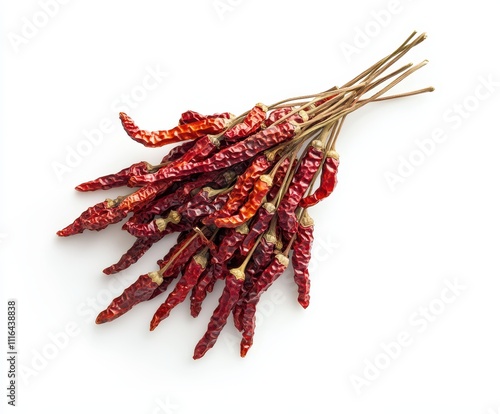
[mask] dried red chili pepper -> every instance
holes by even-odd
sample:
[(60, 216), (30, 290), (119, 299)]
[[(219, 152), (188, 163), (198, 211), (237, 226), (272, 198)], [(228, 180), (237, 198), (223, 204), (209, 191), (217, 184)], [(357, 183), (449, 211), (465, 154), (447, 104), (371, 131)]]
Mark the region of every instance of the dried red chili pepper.
[(182, 216), (185, 219), (192, 222), (199, 220), (213, 213), (222, 207), (226, 202), (229, 196), (229, 193), (220, 192), (220, 190), (215, 190), (209, 187), (205, 187), (187, 203), (179, 207), (178, 211)]
[(134, 185), (143, 184), (149, 182), (157, 182), (174, 178), (179, 180), (188, 175), (199, 173), (203, 173), (223, 169), (252, 158), (261, 152), (293, 137), (299, 130), (298, 125), (290, 122), (285, 122), (256, 133), (243, 140), (222, 149), (209, 158), (199, 162), (183, 164), (174, 168), (165, 167), (153, 174), (147, 174), (131, 178), (129, 185)]
[(247, 202), (239, 210), (238, 214), (228, 217), (218, 218), (214, 220), (214, 224), (218, 227), (226, 227), (233, 228), (241, 225), (253, 217), (261, 205), (272, 185), (273, 181), (271, 176), (267, 175), (262, 175), (255, 183), (253, 190), (250, 194)]
[(242, 255), (245, 256), (250, 252), (259, 236), (265, 232), (268, 228), (271, 221), (276, 211), (276, 208), (274, 204), (267, 202), (266, 201), (259, 209), (250, 228), (248, 233), (245, 238), (242, 242), (239, 248)]
[(201, 276), (196, 284), (193, 288), (190, 299), (190, 312), (193, 317), (197, 317), (200, 312), (202, 307), (202, 303), (207, 295), (207, 294), (211, 292), (217, 279), (214, 275), (214, 267), (210, 265), (205, 273)]
[(133, 164), (129, 167), (125, 168), (114, 174), (109, 174), (87, 182), (82, 183), (75, 187), (76, 190), (84, 192), (88, 191), (103, 190), (127, 185), (128, 182), (131, 176), (142, 175), (151, 172), (152, 165), (144, 161), (141, 162)]
[(308, 308), (310, 297), (309, 293), (310, 289), (310, 283), (308, 266), (311, 258), (312, 246), (313, 242), (314, 222), (312, 218), (308, 215), (307, 210), (304, 210), (302, 217), (299, 223), (298, 229), (296, 234), (296, 238), (292, 246), (292, 263), (294, 271), (294, 279), (298, 289), (298, 301), (303, 308)]
[(217, 251), (212, 257), (212, 263), (224, 263), (230, 259), (237, 250), (239, 246), (248, 233), (249, 231), (248, 225), (244, 224), (238, 227), (229, 229), (229, 230), (220, 243)]
[(187, 124), (206, 119), (220, 118), (229, 119), (233, 119), (234, 115), (228, 112), (222, 113), (218, 113), (211, 115), (203, 115), (195, 111), (189, 110), (183, 113), (182, 113), (178, 123), (180, 125)]
[(76, 234), (81, 233), (85, 230), (93, 230), (98, 231), (107, 227), (108, 225), (116, 223), (122, 220), (126, 215), (119, 211), (116, 207), (125, 198), (119, 197), (113, 200), (108, 199), (93, 206), (84, 211), (74, 222), (56, 233), (58, 234), (56, 235), (65, 237)]
[(139, 303), (148, 300), (153, 292), (163, 281), (163, 279), (158, 272), (150, 272), (150, 273), (142, 275), (130, 286), (124, 290), (122, 294), (113, 300), (109, 306), (97, 316), (96, 323), (100, 324), (114, 320), (128, 311), (134, 306)]
[(284, 232), (293, 233), (296, 231), (298, 224), (295, 211), (300, 201), (309, 187), (314, 176), (321, 164), (323, 156), (323, 146), (322, 141), (314, 140), (311, 145), (307, 148), (306, 152), (302, 159), (282, 200), (277, 209), (278, 221), (279, 226)]
[[(236, 273), (238, 274), (231, 273), (226, 275), (225, 280), (225, 286), (220, 298), (218, 306), (214, 311), (209, 322), (206, 332), (195, 347), (193, 359), (199, 359), (214, 345), (221, 331), (227, 322), (227, 319), (239, 297), (240, 290), (244, 280), (244, 274)], [(234, 270), (233, 268), (230, 272)]]
[[(179, 224), (181, 220), (181, 216), (176, 210), (171, 210), (166, 218), (158, 218), (144, 224), (131, 225), (127, 227), (127, 231), (134, 236), (140, 238), (147, 238), (164, 233), (166, 234), (169, 233), (167, 227), (169, 227), (171, 231), (169, 232), (179, 231), (179, 227), (173, 226), (171, 224)], [(181, 228), (185, 228), (184, 224)]]
[(159, 147), (165, 145), (182, 141), (195, 139), (208, 134), (216, 134), (221, 132), (228, 126), (228, 119), (224, 118), (211, 118), (177, 126), (169, 130), (149, 131), (139, 129), (131, 118), (126, 114), (121, 111), (120, 116), (123, 128), (131, 138), (147, 147)]
[(252, 289), (248, 292), (242, 317), (242, 336), (243, 336), (240, 347), (240, 355), (244, 357), (253, 343), (253, 338), (255, 330), (256, 311), (256, 307), (261, 295), (287, 268), (289, 261), (287, 257), (280, 253), (278, 253), (269, 265), (261, 274), (253, 285)]
[(118, 208), (123, 212), (127, 213), (131, 211), (137, 211), (144, 207), (147, 203), (151, 201), (160, 194), (167, 190), (172, 183), (160, 182), (156, 182), (154, 183), (150, 183), (139, 189), (133, 193), (125, 197), (119, 205)]
[(258, 103), (250, 110), (241, 123), (239, 123), (228, 129), (224, 134), (224, 140), (228, 142), (233, 142), (237, 141), (254, 133), (259, 130), (263, 122), (266, 118), (266, 114), (269, 109), (264, 104)]
[[(278, 167), (274, 176), (274, 184), (268, 194), (268, 200), (274, 200), (277, 194), (279, 193), (288, 170), (290, 166), (290, 158), (286, 158), (281, 161)], [(296, 166), (296, 159), (292, 166), (293, 170)]]
[(280, 120), (285, 116), (292, 112), (293, 108), (289, 107), (282, 107), (284, 108), (279, 108), (271, 111), (268, 117), (265, 121), (266, 128), (267, 127), (268, 127), (276, 122)]
[(207, 263), (207, 258), (206, 254), (198, 254), (193, 256), (175, 287), (173, 291), (168, 296), (166, 300), (156, 311), (150, 324), (150, 330), (154, 330), (162, 320), (169, 316), (170, 312), (175, 306), (184, 301), (190, 291), (196, 283), (206, 267)]
[(103, 273), (108, 275), (118, 273), (118, 272), (126, 269), (136, 262), (144, 255), (146, 251), (150, 249), (153, 244), (158, 240), (153, 237), (148, 238), (138, 238), (127, 252), (122, 255), (118, 262), (104, 269)]
[(272, 164), (266, 155), (263, 154), (256, 157), (248, 167), (243, 174), (239, 176), (233, 188), (229, 194), (229, 197), (225, 205), (208, 217), (204, 219), (204, 224), (212, 224), (216, 218), (223, 217), (227, 217), (235, 213), (243, 204), (258, 177), (262, 174), (268, 171)]
[(316, 205), (320, 201), (329, 196), (333, 191), (337, 183), (337, 175), (339, 164), (339, 158), (336, 151), (331, 150), (327, 152), (325, 160), (322, 167), (320, 184), (314, 193), (304, 198), (300, 201), (299, 206), (303, 208), (307, 208)]

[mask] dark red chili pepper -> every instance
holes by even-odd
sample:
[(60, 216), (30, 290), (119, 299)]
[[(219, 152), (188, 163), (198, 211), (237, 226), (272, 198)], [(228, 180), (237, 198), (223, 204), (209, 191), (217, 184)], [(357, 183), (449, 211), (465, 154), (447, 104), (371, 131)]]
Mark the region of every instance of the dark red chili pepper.
[(222, 149), (209, 158), (199, 162), (183, 164), (173, 168), (165, 167), (153, 174), (147, 174), (130, 178), (129, 185), (134, 185), (143, 184), (147, 182), (156, 182), (174, 178), (179, 180), (188, 175), (213, 171), (220, 170), (250, 159), (261, 152), (291, 138), (299, 131), (299, 127), (295, 124), (290, 122), (283, 123), (266, 129), (256, 133), (243, 140)]
[(215, 283), (217, 279), (214, 275), (214, 267), (210, 265), (205, 273), (201, 276), (196, 284), (193, 288), (190, 299), (190, 310), (192, 317), (197, 317), (201, 310), (203, 301), (207, 295), (207, 294), (211, 292)]
[(187, 124), (206, 119), (219, 118), (230, 119), (235, 118), (233, 114), (227, 112), (223, 113), (218, 113), (211, 115), (203, 115), (195, 111), (189, 110), (183, 113), (182, 113), (179, 121), (179, 125)]
[(282, 107), (284, 108), (279, 108), (271, 111), (268, 117), (265, 121), (266, 128), (267, 127), (268, 127), (276, 122), (280, 120), (285, 116), (292, 112), (293, 108), (289, 107)]
[(247, 293), (251, 290), (256, 279), (269, 265), (272, 259), (277, 241), (274, 229), (270, 228), (260, 240), (245, 270), (246, 278), (241, 293), (240, 298), (235, 306), (233, 310), (233, 318), (235, 327), (240, 331), (243, 329), (242, 318)]
[(123, 169), (116, 173), (103, 176), (98, 178), (81, 184), (75, 187), (76, 190), (84, 192), (88, 191), (103, 190), (127, 185), (128, 182), (131, 176), (142, 175), (151, 172), (152, 165), (144, 161), (141, 162), (133, 164), (129, 167)]
[(129, 267), (133, 264), (137, 262), (144, 254), (157, 241), (157, 238), (152, 237), (150, 238), (138, 238), (134, 243), (130, 249), (128, 249), (126, 253), (124, 253), (118, 262), (104, 269), (103, 273), (108, 275), (117, 273)]
[(196, 283), (206, 267), (207, 263), (207, 256), (203, 254), (198, 254), (193, 256), (176, 285), (163, 304), (156, 311), (150, 324), (150, 331), (154, 330), (162, 320), (169, 316), (170, 312), (175, 306), (184, 301), (190, 291)]
[(256, 307), (261, 295), (287, 268), (289, 261), (287, 257), (280, 253), (279, 252), (272, 261), (261, 274), (253, 285), (251, 290), (248, 292), (242, 317), (242, 336), (243, 336), (240, 347), (240, 355), (244, 357), (253, 343), (253, 338), (255, 330), (256, 312)]
[(150, 272), (150, 273), (142, 275), (130, 286), (124, 290), (122, 294), (113, 300), (109, 306), (97, 316), (96, 323), (100, 324), (114, 320), (128, 311), (134, 306), (139, 303), (148, 300), (153, 292), (163, 281), (163, 279), (158, 272)]
[(126, 213), (139, 210), (156, 197), (168, 189), (172, 183), (162, 182), (156, 182), (154, 183), (150, 183), (139, 189), (133, 193), (124, 198), (117, 208), (121, 210)]
[(265, 232), (268, 228), (272, 218), (273, 218), (276, 210), (276, 208), (274, 204), (267, 202), (262, 205), (259, 209), (250, 228), (248, 233), (245, 238), (242, 242), (239, 247), (240, 252), (244, 257), (250, 252), (259, 236)]
[(313, 206), (330, 195), (333, 191), (337, 183), (337, 175), (339, 164), (339, 158), (337, 152), (332, 150), (327, 152), (325, 160), (322, 167), (320, 184), (314, 193), (302, 199), (299, 204), (300, 207), (307, 208)]
[(307, 149), (307, 151), (302, 159), (282, 200), (277, 209), (278, 221), (279, 226), (284, 232), (293, 233), (296, 231), (298, 224), (295, 211), (300, 201), (309, 187), (314, 176), (321, 164), (323, 156), (323, 145), (321, 141), (315, 140)]
[(175, 146), (170, 150), (168, 154), (163, 157), (160, 163), (165, 164), (174, 161), (178, 159), (191, 149), (194, 145), (196, 141), (187, 141)]
[(235, 125), (227, 130), (224, 134), (224, 140), (228, 142), (233, 142), (237, 141), (254, 133), (260, 129), (264, 120), (265, 120), (268, 107), (260, 103), (252, 108), (245, 117), (242, 122)]
[(222, 118), (215, 118), (205, 119), (186, 124), (179, 125), (169, 130), (152, 131), (140, 130), (129, 116), (121, 111), (120, 118), (124, 129), (131, 138), (147, 147), (159, 147), (165, 145), (182, 141), (195, 139), (207, 134), (216, 134), (221, 132), (227, 127), (228, 119)]
[[(268, 194), (268, 200), (274, 200), (276, 196), (282, 187), (283, 181), (290, 166), (290, 159), (288, 158), (283, 159), (279, 165), (274, 176), (274, 184)], [(295, 168), (296, 164), (295, 165), (296, 159), (292, 165), (292, 168)]]
[(108, 199), (93, 206), (84, 211), (74, 222), (63, 229), (57, 232), (57, 235), (65, 237), (76, 234), (81, 233), (85, 230), (93, 230), (98, 231), (107, 227), (109, 225), (120, 221), (127, 215), (120, 211), (115, 207), (125, 198), (119, 197), (114, 200)]
[(310, 283), (308, 266), (311, 258), (313, 239), (314, 223), (312, 219), (305, 210), (299, 224), (295, 240), (292, 246), (293, 251), (292, 256), (292, 263), (294, 270), (294, 279), (298, 289), (298, 301), (303, 308), (308, 308), (310, 296), (309, 294), (310, 288)]
[(218, 306), (214, 311), (209, 322), (206, 333), (199, 341), (195, 348), (193, 359), (199, 359), (214, 345), (220, 333), (227, 322), (227, 319), (239, 297), (240, 290), (244, 280), (244, 275), (231, 273), (226, 275), (225, 280), (225, 286), (220, 298)]
[(208, 215), (213, 213), (222, 207), (226, 202), (229, 196), (229, 193), (220, 192), (220, 190), (215, 190), (209, 187), (205, 187), (187, 203), (179, 207), (178, 211), (182, 216), (185, 219), (192, 222), (199, 220)]
[(246, 222), (254, 216), (264, 200), (272, 185), (273, 181), (271, 175), (261, 175), (254, 185), (254, 187), (248, 198), (248, 201), (239, 209), (238, 214), (232, 216), (214, 219), (214, 223), (218, 228), (225, 227), (234, 228)]
[[(127, 231), (134, 236), (140, 238), (148, 238), (165, 233), (165, 234), (169, 233), (167, 227), (171, 228), (171, 232), (178, 231), (178, 227), (172, 226), (170, 224), (179, 224), (181, 220), (181, 216), (176, 210), (171, 210), (166, 218), (158, 218), (151, 221), (147, 223), (141, 224), (131, 225), (127, 227)], [(185, 226), (180, 227), (184, 228)]]
[(238, 248), (241, 243), (248, 233), (249, 231), (248, 225), (244, 224), (238, 227), (229, 229), (223, 238), (219, 245), (217, 252), (212, 257), (212, 263), (224, 263), (230, 259)]

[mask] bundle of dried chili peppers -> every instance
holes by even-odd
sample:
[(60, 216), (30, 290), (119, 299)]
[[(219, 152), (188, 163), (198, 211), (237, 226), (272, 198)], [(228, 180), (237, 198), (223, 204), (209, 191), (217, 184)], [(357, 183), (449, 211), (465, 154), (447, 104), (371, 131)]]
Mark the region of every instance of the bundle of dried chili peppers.
[(88, 230), (100, 230), (126, 219), (122, 229), (136, 237), (136, 241), (118, 262), (103, 270), (105, 274), (114, 274), (134, 264), (153, 245), (169, 234), (178, 233), (177, 242), (157, 263), (159, 269), (142, 275), (97, 316), (96, 323), (108, 322), (124, 314), (134, 306), (166, 292), (172, 281), (176, 283), (149, 323), (151, 331), (189, 296), (192, 317), (198, 316), (204, 299), (213, 289), (216, 282), (221, 279), (224, 287), (205, 334), (195, 347), (194, 358), (199, 359), (213, 346), (232, 312), (235, 327), (242, 333), (240, 353), (244, 357), (252, 344), (259, 298), (287, 268), (291, 257), (299, 304), (305, 308), (309, 305), (310, 282), (308, 268), (312, 248), (314, 223), (307, 210), (330, 195), (336, 186), (339, 157), (335, 145), (346, 116), (367, 103), (432, 91), (426, 88), (399, 95), (383, 96), (390, 89), (426, 63), (404, 66), (388, 74), (387, 70), (413, 47), (425, 39), (425, 35), (413, 33), (399, 48), (341, 87), (335, 87), (321, 93), (284, 100), (270, 106), (258, 104), (238, 118), (226, 112), (207, 116), (193, 111), (183, 112), (177, 126), (171, 129), (151, 132), (139, 129), (128, 115), (119, 113), (124, 129), (131, 138), (148, 147), (160, 147), (168, 144), (182, 142), (173, 148), (155, 165), (142, 161), (115, 173), (78, 185), (76, 190), (87, 191), (130, 186), (134, 191), (115, 199), (107, 199), (87, 209), (71, 224), (58, 232), (58, 236), (68, 236)]

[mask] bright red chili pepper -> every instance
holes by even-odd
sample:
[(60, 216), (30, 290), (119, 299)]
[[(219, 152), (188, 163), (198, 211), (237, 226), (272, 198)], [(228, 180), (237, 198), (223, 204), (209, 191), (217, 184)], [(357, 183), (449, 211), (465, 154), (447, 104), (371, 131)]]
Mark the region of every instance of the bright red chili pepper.
[(139, 129), (131, 118), (126, 114), (121, 111), (120, 118), (124, 129), (131, 138), (147, 147), (159, 147), (165, 145), (187, 140), (192, 140), (208, 134), (216, 134), (221, 132), (228, 126), (228, 119), (224, 118), (211, 118), (177, 126), (169, 130), (149, 131)]
[(227, 130), (224, 134), (224, 140), (228, 142), (233, 142), (237, 141), (254, 133), (260, 129), (263, 123), (266, 118), (266, 114), (269, 109), (264, 104), (258, 103), (251, 109), (242, 122), (235, 125)]
[(229, 119), (233, 119), (234, 115), (227, 112), (223, 113), (218, 113), (211, 115), (203, 115), (195, 111), (189, 110), (183, 113), (182, 113), (178, 123), (180, 125), (187, 124), (206, 119), (220, 118)]
[(276, 208), (274, 204), (267, 202), (266, 201), (259, 209), (250, 228), (248, 233), (242, 242), (240, 246), (240, 252), (244, 257), (250, 252), (259, 236), (265, 232), (268, 228), (271, 221), (276, 211)]
[(236, 215), (215, 219), (214, 224), (218, 227), (226, 227), (233, 228), (241, 225), (253, 217), (261, 205), (272, 185), (273, 181), (271, 176), (267, 175), (262, 175), (255, 183), (254, 187), (248, 198), (248, 200), (240, 209)]
[(299, 204), (300, 207), (307, 208), (313, 206), (330, 195), (333, 191), (337, 183), (337, 175), (339, 164), (339, 159), (338, 154), (334, 151), (327, 151), (326, 158), (323, 164), (321, 174), (320, 185), (313, 194), (302, 199)]

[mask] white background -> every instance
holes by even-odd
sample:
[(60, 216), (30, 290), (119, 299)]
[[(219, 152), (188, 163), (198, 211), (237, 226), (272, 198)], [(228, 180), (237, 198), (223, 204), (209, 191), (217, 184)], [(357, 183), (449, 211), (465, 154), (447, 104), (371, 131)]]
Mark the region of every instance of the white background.
[[(498, 18), (493, 1), (479, 0), (464, 8), (451, 1), (414, 0), (357, 2), (236, 0), (67, 2), (44, 12), (43, 1), (1, 2), (1, 191), (0, 246), (3, 320), (8, 297), (18, 300), (18, 412), (231, 413), (419, 413), (500, 414), (499, 252), (500, 248), (499, 153), (500, 62), (498, 56)], [(402, 91), (433, 85), (435, 93), (369, 105), (347, 119), (338, 144), (341, 160), (338, 186), (333, 196), (310, 211), (316, 222), (316, 244), (313, 261), (311, 306), (305, 311), (298, 305), (289, 272), (262, 297), (255, 343), (245, 359), (238, 356), (239, 337), (229, 322), (215, 347), (200, 361), (191, 360), (194, 345), (203, 334), (222, 287), (218, 285), (197, 320), (190, 317), (188, 303), (176, 308), (154, 333), (148, 332), (150, 318), (163, 298), (143, 304), (109, 325), (94, 326), (94, 316), (140, 274), (153, 270), (168, 245), (155, 246), (136, 265), (115, 277), (104, 276), (100, 270), (117, 260), (134, 240), (117, 227), (60, 240), (54, 232), (68, 224), (88, 206), (121, 192), (81, 194), (72, 189), (77, 184), (144, 159), (156, 163), (166, 150), (144, 149), (121, 132), (117, 114), (123, 108), (146, 130), (172, 127), (183, 110), (243, 112), (259, 101), (269, 104), (285, 97), (317, 92), (343, 83), (397, 47), (414, 30), (428, 32), (428, 39), (401, 62), (429, 60), (429, 64), (397, 88)], [(2, 408), (6, 407), (6, 323), (2, 323)], [(156, 85), (142, 95), (140, 89), (148, 70), (160, 71)], [(432, 146), (429, 142), (435, 129), (443, 129), (447, 138)], [(134, 91), (136, 98), (125, 108), (121, 97)], [(387, 173), (404, 174), (391, 188)], [(428, 154), (423, 155), (417, 143), (427, 142)], [(406, 333), (405, 347), (393, 343)], [(93, 133), (94, 145), (86, 138), (85, 131)], [(429, 322), (421, 314), (430, 306)], [(101, 140), (94, 129), (104, 126)], [(347, 44), (357, 50), (346, 53)], [(446, 288), (456, 284), (455, 293)]]

